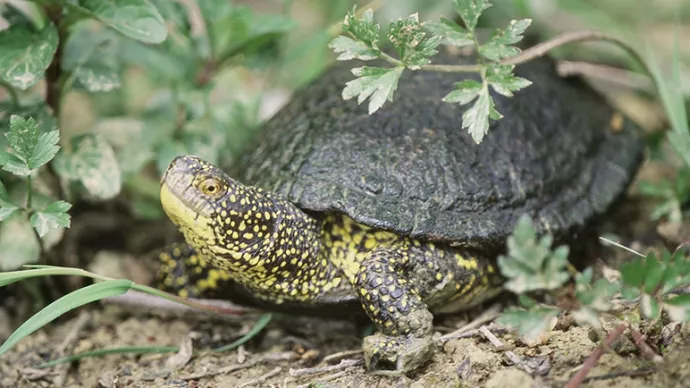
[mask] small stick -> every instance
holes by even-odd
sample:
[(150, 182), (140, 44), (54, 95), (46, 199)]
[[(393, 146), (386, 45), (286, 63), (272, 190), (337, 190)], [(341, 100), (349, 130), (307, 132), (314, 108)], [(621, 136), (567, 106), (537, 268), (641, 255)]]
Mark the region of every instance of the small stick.
[(604, 80), (625, 87), (642, 90), (649, 92), (654, 92), (654, 85), (650, 78), (640, 74), (615, 67), (580, 61), (570, 61), (562, 60), (557, 63), (557, 71), (561, 76), (582, 75)]
[[(438, 338), (440, 342), (445, 342), (452, 339), (468, 338), (477, 336), (482, 335), (482, 331), (479, 329), (473, 329), (468, 331), (457, 333), (457, 331), (443, 336)], [(493, 332), (500, 334), (507, 332), (507, 328), (495, 326), (491, 325), (486, 326)]]
[(276, 375), (282, 371), (282, 367), (277, 367), (272, 370), (252, 380), (246, 382), (238, 386), (238, 388), (242, 388), (260, 383), (264, 382), (267, 379)]
[(339, 370), (345, 369), (354, 366), (362, 365), (363, 361), (362, 360), (344, 359), (339, 364), (335, 365), (320, 367), (309, 368), (295, 369), (290, 369), (289, 374), (294, 377), (317, 374)]
[(458, 329), (450, 333), (444, 335), (438, 338), (438, 341), (442, 343), (455, 338), (460, 338), (461, 334), (481, 326), (487, 323), (492, 321), (500, 315), (500, 306), (497, 304), (493, 304), (489, 309), (484, 312), (478, 317), (469, 323)]
[(630, 328), (631, 334), (634, 340), (635, 345), (638, 347), (645, 357), (654, 362), (659, 363), (663, 362), (663, 357), (655, 352), (647, 342), (645, 337), (637, 330)]
[(655, 368), (643, 368), (635, 370), (618, 372), (614, 372), (588, 377), (582, 381), (585, 383), (591, 381), (600, 380), (604, 380), (616, 378), (621, 377), (636, 377), (645, 376), (651, 374), (655, 372)]
[(358, 355), (364, 352), (360, 349), (356, 349), (354, 350), (349, 350), (336, 353), (325, 356), (323, 360), (322, 359), (322, 363), (326, 363), (335, 359), (337, 359), (350, 356)]
[(578, 372), (574, 374), (568, 382), (565, 388), (575, 388), (580, 386), (589, 372), (596, 364), (601, 357), (605, 352), (626, 329), (629, 326), (625, 323), (620, 323), (605, 339), (602, 344), (599, 345), (585, 361)]
[[(483, 326), (478, 329), (484, 336), (489, 341), (499, 350), (505, 350), (506, 346), (485, 326)], [(509, 350), (504, 352), (504, 353), (510, 360), (513, 364), (519, 367), (529, 373), (533, 372), (530, 368), (523, 363), (522, 358), (513, 352)]]
[(260, 358), (257, 358), (243, 364), (235, 364), (211, 371), (179, 376), (178, 379), (185, 380), (197, 380), (206, 377), (210, 377), (218, 375), (230, 373), (235, 371), (249, 368), (267, 361), (282, 361), (289, 360), (295, 357), (294, 352), (282, 352), (284, 353), (270, 354)]

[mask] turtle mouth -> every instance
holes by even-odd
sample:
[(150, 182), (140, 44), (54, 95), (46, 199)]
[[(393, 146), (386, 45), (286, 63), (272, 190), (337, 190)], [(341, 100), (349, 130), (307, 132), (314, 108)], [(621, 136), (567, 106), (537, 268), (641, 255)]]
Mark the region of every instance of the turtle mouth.
[(197, 174), (198, 168), (195, 168), (194, 161), (184, 157), (177, 157), (171, 163), (161, 178), (161, 203), (164, 209), (170, 218), (181, 213), (190, 213), (185, 215), (184, 219), (196, 221), (199, 217), (210, 218), (213, 212), (213, 207), (209, 204), (207, 200), (194, 186), (194, 179)]

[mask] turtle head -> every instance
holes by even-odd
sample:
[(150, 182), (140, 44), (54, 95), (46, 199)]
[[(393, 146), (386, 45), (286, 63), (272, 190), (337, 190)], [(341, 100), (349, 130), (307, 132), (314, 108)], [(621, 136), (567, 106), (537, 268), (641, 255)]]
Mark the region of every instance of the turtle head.
[(273, 201), (260, 190), (240, 183), (234, 180), (219, 168), (195, 156), (178, 156), (170, 164), (161, 179), (161, 204), (168, 217), (178, 226), (185, 236), (187, 242), (203, 254), (224, 257), (250, 252), (253, 247), (265, 240), (275, 229), (280, 217), (276, 217)]

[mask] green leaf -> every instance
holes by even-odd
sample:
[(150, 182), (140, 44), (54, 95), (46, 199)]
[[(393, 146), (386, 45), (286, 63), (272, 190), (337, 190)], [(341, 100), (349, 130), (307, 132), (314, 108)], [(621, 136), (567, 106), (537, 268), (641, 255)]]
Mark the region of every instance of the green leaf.
[(8, 83), (14, 87), (25, 90), (34, 85), (41, 79), (43, 74), (50, 64), (57, 49), (58, 43), (58, 31), (52, 23), (48, 23), (41, 31), (33, 31), (21, 25), (12, 26), (4, 31), (0, 31), (0, 80)]
[(453, 4), (457, 12), (458, 12), (469, 31), (473, 32), (477, 26), (478, 20), (482, 13), (491, 6), (488, 0), (453, 0)]
[(33, 118), (25, 119), (16, 115), (12, 115), (10, 119), (10, 131), (6, 133), (6, 137), (13, 152), (8, 156), (5, 155), (3, 169), (22, 176), (28, 175), (33, 171), (50, 161), (55, 156), (59, 149), (58, 143), (59, 139), (59, 131), (56, 130), (42, 133), (39, 133), (39, 125)]
[(457, 103), (463, 105), (468, 103), (475, 99), (481, 91), (483, 84), (474, 80), (467, 79), (454, 84), (456, 89), (447, 94), (443, 99), (444, 102), (453, 103)]
[(404, 68), (400, 66), (388, 69), (373, 67), (362, 67), (352, 69), (353, 74), (360, 78), (347, 82), (342, 94), (342, 98), (348, 100), (356, 96), (358, 104), (371, 97), (368, 109), (369, 114), (373, 114), (384, 104), (386, 100), (393, 101), (393, 94), (396, 89)]
[(422, 29), (417, 12), (402, 20), (400, 20), (390, 23), (388, 37), (404, 65), (409, 68), (415, 70), (430, 62), (430, 58), (438, 52), (436, 48), (441, 42), (442, 37), (436, 36), (426, 37), (426, 33)]
[(482, 88), (478, 93), (478, 97), (473, 105), (463, 113), (462, 120), (462, 128), (468, 130), (474, 141), (478, 144), (480, 144), (484, 136), (488, 133), (489, 127), (489, 119), (491, 100), (487, 87), (484, 84)]
[(10, 199), (8, 194), (2, 182), (0, 180), (0, 222), (6, 220), (18, 210), (20, 209), (19, 206), (15, 205)]
[(158, 168), (158, 172), (162, 174), (167, 168), (169, 164), (175, 157), (186, 153), (185, 146), (180, 142), (173, 139), (165, 139), (160, 142), (157, 148), (155, 153), (157, 157), (156, 162)]
[(86, 26), (75, 30), (70, 36), (65, 46), (64, 60), (62, 66), (63, 70), (71, 72), (81, 85), (91, 92), (107, 92), (119, 87), (121, 83), (119, 72), (120, 61), (118, 57), (118, 51), (119, 35), (111, 30), (92, 31)]
[(105, 298), (124, 294), (131, 289), (134, 283), (132, 281), (124, 279), (110, 280), (90, 285), (72, 292), (58, 299), (44, 308), (33, 316), (24, 322), (20, 327), (15, 330), (0, 348), (0, 355), (5, 353), (22, 339), (28, 336), (62, 315), (74, 309), (92, 302)]
[(45, 236), (50, 229), (66, 228), (70, 226), (70, 215), (66, 212), (73, 206), (65, 201), (57, 201), (54, 202), (44, 209), (33, 213), (30, 219), (31, 224), (36, 230), (40, 238)]
[(32, 227), (27, 217), (19, 212), (16, 212), (0, 224), (0, 270), (5, 271), (15, 270), (26, 264), (37, 262), (40, 254), (40, 246)]
[(525, 78), (517, 77), (512, 74), (514, 66), (496, 65), (492, 65), (487, 68), (486, 76), (486, 80), (493, 89), (498, 93), (507, 97), (513, 97), (513, 92), (528, 87), (533, 83)]
[(381, 52), (370, 48), (364, 43), (342, 35), (338, 36), (329, 43), (328, 47), (332, 49), (336, 53), (340, 53), (336, 60), (348, 60), (356, 58), (362, 60), (371, 60), (377, 58)]
[(544, 289), (548, 290), (560, 287), (568, 280), (570, 276), (566, 269), (568, 263), (567, 258), (569, 250), (567, 246), (561, 246), (552, 251), (551, 247), (552, 239), (547, 235), (537, 239), (536, 231), (533, 226), (531, 220), (527, 215), (523, 215), (519, 220), (512, 234), (507, 240), (508, 254), (499, 256), (498, 263), (501, 273), (508, 279), (505, 284), (505, 288), (517, 294), (530, 291)]
[(665, 79), (656, 57), (652, 51), (650, 46), (646, 46), (647, 51), (645, 56), (647, 66), (658, 90), (657, 91), (661, 99), (669, 121), (671, 125), (672, 131), (667, 131), (669, 142), (684, 161), (686, 166), (690, 168), (690, 123), (681, 86), (683, 84), (680, 73), (681, 61), (681, 52), (678, 45), (679, 37), (675, 33), (674, 40), (674, 47), (673, 54), (671, 58), (672, 72), (670, 80)]
[(144, 43), (157, 44), (166, 40), (168, 31), (163, 18), (154, 5), (146, 0), (79, 0), (79, 7), (91, 17), (100, 21), (109, 27), (119, 32), (128, 37)]
[(599, 318), (601, 312), (605, 312), (610, 310), (612, 306), (612, 300), (614, 296), (620, 289), (620, 284), (616, 283), (611, 283), (604, 279), (599, 279), (592, 284), (593, 272), (590, 266), (586, 270), (578, 274), (575, 279), (576, 289), (576, 295), (582, 306), (573, 312), (573, 316), (579, 324), (586, 324), (599, 329), (603, 326)]
[(520, 20), (512, 20), (508, 27), (504, 30), (500, 29), (494, 31), (488, 42), (480, 46), (479, 53), (487, 59), (497, 61), (506, 58), (514, 56), (520, 53), (520, 49), (512, 45), (523, 39), (523, 33), (531, 24), (531, 19), (524, 19)]
[(649, 319), (658, 319), (661, 313), (661, 309), (658, 301), (649, 294), (641, 294), (640, 306), (641, 310), (644, 316)]
[(90, 195), (99, 200), (105, 200), (113, 198), (120, 193), (122, 184), (121, 173), (116, 157), (111, 145), (101, 136), (93, 134), (82, 134), (71, 139), (73, 153), (62, 153), (54, 160), (54, 166), (59, 175), (66, 179), (80, 181)]
[(250, 20), (247, 27), (246, 35), (239, 37), (232, 37), (230, 46), (218, 55), (227, 55), (227, 52), (235, 53), (250, 54), (257, 52), (285, 34), (293, 30), (297, 27), (297, 22), (282, 14), (255, 14)]
[(378, 46), (378, 42), (380, 35), (380, 25), (375, 23), (374, 24), (373, 11), (371, 8), (366, 10), (358, 20), (355, 14), (356, 7), (354, 7), (346, 16), (343, 23), (343, 32), (351, 34), (356, 39), (364, 43), (368, 47), (372, 49), (379, 50)]
[(442, 38), (441, 43), (454, 46), (461, 48), (474, 44), (474, 39), (473, 34), (467, 31), (452, 21), (442, 17), (440, 22), (424, 22), (423, 25), (428, 31)]
[(680, 322), (685, 322), (690, 320), (690, 295), (681, 295), (665, 300), (664, 301), (664, 308), (667, 312), (671, 321)]
[(497, 323), (515, 328), (521, 336), (524, 336), (529, 341), (536, 339), (548, 329), (551, 320), (560, 313), (560, 309), (545, 307), (537, 307), (529, 310), (513, 308), (506, 309), (497, 320)]

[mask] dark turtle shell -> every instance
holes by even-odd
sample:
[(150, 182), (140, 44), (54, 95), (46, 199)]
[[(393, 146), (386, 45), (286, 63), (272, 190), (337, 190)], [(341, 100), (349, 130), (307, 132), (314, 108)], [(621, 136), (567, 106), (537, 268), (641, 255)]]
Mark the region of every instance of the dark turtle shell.
[[(488, 134), (478, 146), (461, 126), (461, 118), (467, 107), (441, 101), (455, 83), (467, 78), (480, 79), (475, 75), (405, 70), (392, 101), (370, 116), (367, 111), (368, 101), (358, 106), (355, 100), (344, 101), (340, 95), (346, 82), (353, 79), (351, 67), (378, 64), (348, 61), (334, 66), (318, 79), (294, 95), (290, 102), (268, 121), (248, 151), (229, 169), (236, 179), (283, 195), (303, 209), (316, 212), (339, 211), (362, 223), (418, 238), (482, 247), (503, 242), (521, 215), (528, 212), (540, 232), (549, 231), (557, 236), (581, 226), (605, 210), (626, 189), (640, 163), (643, 149), (635, 125), (615, 111), (600, 95), (578, 78), (562, 78), (556, 72), (553, 59), (541, 58), (516, 67), (516, 74), (534, 82), (510, 99), (492, 92), (497, 109), (505, 117), (492, 123)], [(473, 59), (444, 51), (434, 63), (473, 64)]]

